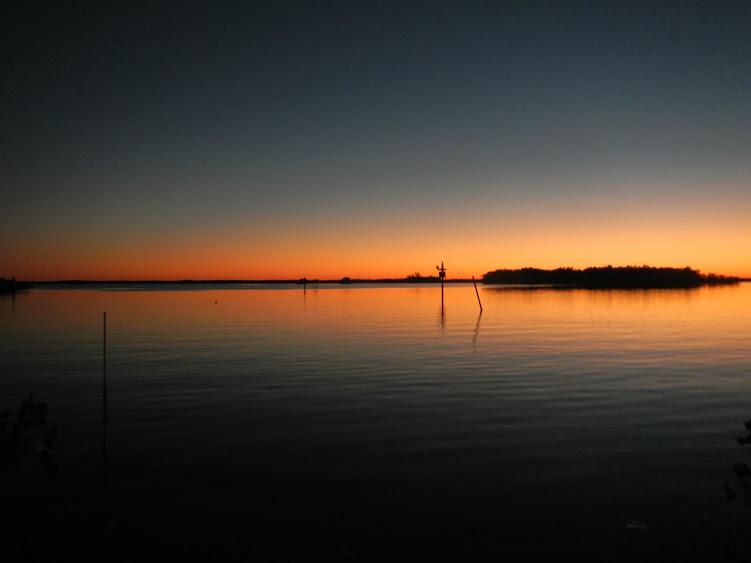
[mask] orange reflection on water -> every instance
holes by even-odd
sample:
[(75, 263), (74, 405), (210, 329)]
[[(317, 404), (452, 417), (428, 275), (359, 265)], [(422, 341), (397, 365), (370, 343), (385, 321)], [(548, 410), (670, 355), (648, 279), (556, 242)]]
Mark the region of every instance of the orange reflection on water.
[(142, 334), (200, 342), (236, 342), (248, 336), (262, 336), (280, 343), (287, 341), (330, 343), (382, 338), (391, 343), (393, 338), (401, 338), (407, 344), (442, 335), (458, 348), (474, 339), (475, 345), (514, 341), (565, 345), (568, 350), (602, 347), (653, 347), (662, 342), (682, 349), (693, 345), (724, 346), (746, 339), (751, 321), (751, 283), (737, 286), (676, 290), (567, 290), (479, 287), (485, 313), (481, 316), (472, 284), (447, 284), (445, 291), (445, 309), (441, 310), (440, 286), (333, 286), (317, 288), (228, 289), (218, 286), (195, 289), (124, 291), (38, 289), (1, 301), (5, 330), (19, 324), (31, 330), (57, 331), (62, 335), (81, 331), (93, 338), (99, 329), (101, 312), (108, 311), (112, 339)]

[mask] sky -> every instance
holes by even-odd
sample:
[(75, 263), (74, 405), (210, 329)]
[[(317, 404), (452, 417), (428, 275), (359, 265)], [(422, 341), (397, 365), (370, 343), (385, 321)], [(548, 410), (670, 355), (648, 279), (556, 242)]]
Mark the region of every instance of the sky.
[(84, 279), (258, 279), (379, 277), (430, 274), (442, 259), (450, 277), (467, 277), (498, 268), (644, 264), (695, 267), (707, 272), (751, 276), (751, 2), (250, 2), (110, 2), (19, 5), (5, 11), (2, 24), (3, 80), (0, 89), (0, 275), (35, 280)]

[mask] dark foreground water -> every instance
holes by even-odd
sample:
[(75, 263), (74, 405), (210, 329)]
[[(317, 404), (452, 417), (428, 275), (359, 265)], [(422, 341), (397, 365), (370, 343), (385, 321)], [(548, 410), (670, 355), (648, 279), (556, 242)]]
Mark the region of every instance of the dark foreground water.
[[(690, 290), (620, 291), (480, 288), (485, 311), (480, 316), (472, 286), (449, 286), (442, 315), (439, 288), (432, 286), (281, 288), (175, 287), (167, 290), (39, 289), (0, 300), (0, 409), (16, 407), (29, 392), (50, 405), (49, 424), (60, 428), (54, 455), (60, 473), (46, 477), (32, 456), (14, 470), (1, 474), (6, 552), (12, 558), (139, 560), (476, 560), (577, 554), (582, 560), (646, 560), (663, 561), (740, 559), (751, 535), (741, 498), (728, 503), (722, 484), (735, 485), (732, 463), (751, 460), (751, 447), (735, 444), (751, 411), (751, 285)], [(101, 420), (101, 312), (107, 310), (109, 325), (108, 358), (109, 416), (106, 433)]]

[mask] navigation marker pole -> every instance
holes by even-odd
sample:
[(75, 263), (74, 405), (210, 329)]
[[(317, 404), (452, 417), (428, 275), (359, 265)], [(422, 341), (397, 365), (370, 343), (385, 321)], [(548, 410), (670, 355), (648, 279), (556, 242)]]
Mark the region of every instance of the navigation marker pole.
[(478, 289), (476, 283), (474, 276), (472, 276), (472, 279), (477, 298), (480, 309), (480, 313), (484, 312), (483, 311), (482, 303), (481, 302)]
[(446, 275), (446, 269), (442, 260), (440, 267), (436, 265), (436, 269), (439, 273), (439, 277), (441, 284), (441, 308), (443, 312), (444, 305), (444, 282)]

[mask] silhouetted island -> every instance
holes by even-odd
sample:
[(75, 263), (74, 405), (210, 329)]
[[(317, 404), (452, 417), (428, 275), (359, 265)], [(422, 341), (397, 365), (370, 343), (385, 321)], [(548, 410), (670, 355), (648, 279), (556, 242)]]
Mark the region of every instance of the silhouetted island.
[(486, 273), (481, 281), (486, 284), (506, 284), (545, 285), (590, 288), (643, 288), (690, 288), (708, 285), (726, 285), (739, 283), (741, 278), (709, 274), (703, 274), (689, 267), (681, 268), (638, 266), (619, 267), (607, 266), (605, 267), (592, 267), (584, 269), (560, 268), (549, 270), (533, 268), (511, 269), (501, 269)]

